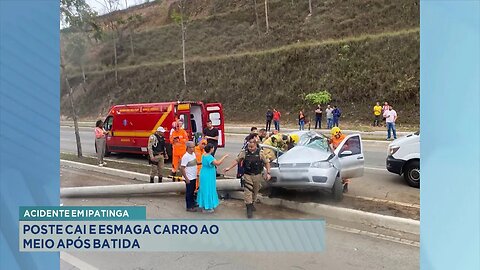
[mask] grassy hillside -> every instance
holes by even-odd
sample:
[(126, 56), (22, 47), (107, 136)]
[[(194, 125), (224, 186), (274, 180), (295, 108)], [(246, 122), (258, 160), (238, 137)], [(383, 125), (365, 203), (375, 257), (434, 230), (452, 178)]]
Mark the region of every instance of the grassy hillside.
[[(326, 89), (331, 92), (335, 103), (342, 107), (345, 120), (353, 121), (370, 121), (371, 108), (376, 100), (387, 100), (396, 105), (400, 123), (419, 124), (419, 24), (418, 1), (365, 0), (361, 1), (314, 1), (314, 16), (308, 17), (308, 1), (269, 1), (270, 33), (266, 36), (263, 9), (263, 1), (257, 0), (261, 34), (257, 32), (252, 1), (231, 1), (201, 0), (188, 2), (187, 11), (190, 20), (187, 26), (187, 100), (218, 101), (224, 103), (228, 120), (262, 120), (267, 107), (276, 107), (286, 113), (285, 118), (293, 121), (299, 108), (311, 110), (310, 106), (303, 102), (303, 96), (315, 90)], [(83, 80), (78, 68), (70, 65), (70, 73), (80, 116), (85, 118), (101, 116), (113, 104), (137, 102), (151, 102), (175, 99), (183, 88), (180, 39), (180, 27), (172, 22), (169, 15), (165, 15), (153, 24), (146, 14), (132, 36), (135, 46), (135, 57), (130, 54), (130, 39), (126, 31), (119, 43), (119, 85), (115, 83), (112, 68), (113, 57), (112, 46), (107, 40), (90, 48), (87, 64), (87, 84), (79, 86)], [(163, 8), (163, 14), (171, 14), (176, 6), (161, 2), (157, 5), (148, 5), (147, 10)], [(62, 114), (70, 115), (70, 108), (65, 95), (66, 91), (62, 88)]]
[[(394, 33), (390, 36), (365, 37), (347, 42), (330, 42), (301, 46), (294, 46), (282, 49), (220, 58), (208, 58), (188, 62), (189, 87), (186, 96), (192, 100), (218, 101), (224, 103), (228, 119), (235, 120), (257, 119), (258, 114), (262, 115), (268, 106), (276, 107), (285, 112), (294, 112), (306, 105), (303, 101), (303, 96), (315, 89), (328, 89), (332, 94), (335, 102), (343, 108), (345, 118), (352, 121), (359, 119), (368, 119), (372, 103), (377, 100), (388, 100), (395, 104), (400, 104), (398, 110), (403, 119), (418, 123), (419, 95), (419, 40), (418, 31)], [(150, 65), (142, 65), (120, 69), (119, 87), (115, 86), (114, 78), (112, 72), (99, 72), (90, 74), (88, 88), (95, 88), (76, 98), (80, 106), (79, 115), (87, 116), (94, 112), (106, 112), (109, 105), (116, 103), (143, 102), (153, 102), (163, 100), (174, 100), (183, 87), (181, 62)], [(81, 76), (76, 76), (73, 83), (77, 83), (82, 80)], [(68, 109), (66, 101), (62, 109)], [(402, 43), (401, 50), (397, 47)]]
[[(391, 1), (387, 0), (340, 1), (314, 1), (314, 16), (308, 17), (308, 1), (295, 0), (293, 5), (288, 1), (269, 1), (269, 21), (270, 29), (269, 34), (265, 34), (265, 25), (263, 1), (258, 0), (258, 7), (260, 36), (256, 27), (253, 1), (234, 1), (226, 5), (230, 1), (203, 1), (187, 1), (187, 16), (193, 19), (187, 23), (187, 57), (191, 58), (268, 49), (294, 43), (345, 37), (386, 32), (418, 27), (419, 23), (418, 5), (416, 1), (406, 0)], [(138, 14), (145, 14), (137, 28), (150, 30), (133, 32), (132, 37), (134, 48), (134, 55), (130, 49), (130, 30), (125, 30), (121, 36), (118, 49), (118, 65), (132, 65), (147, 62), (165, 61), (181, 59), (181, 36), (180, 27), (171, 20), (165, 13), (172, 14), (177, 5), (171, 5), (167, 11), (159, 9), (168, 7), (160, 4), (149, 8), (156, 10), (159, 15), (163, 19), (156, 28), (150, 27), (146, 28), (144, 24), (149, 22), (153, 14), (144, 12)], [(96, 54), (92, 54), (90, 63), (94, 69), (101, 70), (113, 65), (114, 54), (112, 49), (113, 45), (110, 40), (102, 44), (101, 48)], [(211, 2), (215, 2), (218, 7), (216, 13), (212, 12)], [(231, 12), (225, 11), (228, 7), (232, 8)]]

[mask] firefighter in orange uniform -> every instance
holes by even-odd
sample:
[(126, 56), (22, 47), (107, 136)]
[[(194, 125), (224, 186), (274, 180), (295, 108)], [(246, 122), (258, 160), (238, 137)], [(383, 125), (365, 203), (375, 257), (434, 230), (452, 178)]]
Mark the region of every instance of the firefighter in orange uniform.
[(330, 143), (334, 151), (337, 148), (341, 142), (345, 139), (346, 135), (342, 133), (340, 128), (336, 127), (333, 127), (331, 130), (331, 134)]
[(186, 152), (186, 143), (188, 140), (188, 135), (186, 131), (181, 127), (178, 122), (173, 122), (172, 125), (172, 129), (173, 131), (171, 132), (170, 141), (172, 145), (173, 150), (172, 165), (172, 176), (176, 176), (175, 175), (179, 168), (181, 158)]
[[(332, 135), (329, 141), (334, 151), (346, 137), (346, 135), (342, 133), (340, 128), (336, 127), (333, 127), (331, 130), (331, 135)], [(348, 192), (348, 184), (351, 183), (350, 179), (342, 179), (343, 187), (343, 192), (346, 193)], [(344, 144), (344, 148), (348, 148), (348, 144)]]
[(203, 139), (202, 139), (200, 143), (195, 147), (195, 153), (197, 161), (197, 176), (196, 187), (195, 192), (199, 191), (198, 190), (200, 179), (199, 177), (200, 171), (202, 167), (202, 157), (204, 153), (205, 155), (205, 151), (204, 149), (207, 144), (207, 140)]

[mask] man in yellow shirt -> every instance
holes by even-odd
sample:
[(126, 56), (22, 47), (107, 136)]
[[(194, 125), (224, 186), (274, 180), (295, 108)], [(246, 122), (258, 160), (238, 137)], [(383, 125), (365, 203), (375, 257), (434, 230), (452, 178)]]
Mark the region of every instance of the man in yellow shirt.
[(373, 126), (379, 126), (380, 124), (380, 119), (382, 112), (382, 108), (379, 104), (379, 102), (376, 102), (376, 104), (373, 108), (374, 118), (375, 116)]

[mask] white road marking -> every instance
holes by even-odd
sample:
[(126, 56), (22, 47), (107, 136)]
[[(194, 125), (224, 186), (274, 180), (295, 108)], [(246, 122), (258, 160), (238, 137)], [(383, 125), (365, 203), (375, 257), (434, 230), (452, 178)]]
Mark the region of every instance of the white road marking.
[(364, 167), (365, 170), (371, 170), (382, 171), (389, 172), (384, 168), (370, 167)]
[(100, 268), (97, 268), (78, 258), (66, 252), (60, 252), (60, 259), (80, 269), (85, 270), (83, 269), (90, 270), (97, 270)]
[(344, 232), (352, 233), (353, 234), (363, 235), (383, 240), (402, 244), (416, 247), (420, 247), (420, 243), (417, 241), (409, 240), (391, 236), (361, 230), (330, 224), (326, 224), (326, 227), (332, 229)]

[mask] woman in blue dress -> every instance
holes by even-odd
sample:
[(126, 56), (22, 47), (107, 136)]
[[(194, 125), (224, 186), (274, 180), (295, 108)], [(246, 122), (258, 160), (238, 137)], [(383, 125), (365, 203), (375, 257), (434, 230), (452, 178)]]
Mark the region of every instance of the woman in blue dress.
[(216, 160), (212, 155), (214, 149), (214, 145), (209, 143), (205, 148), (205, 153), (202, 157), (202, 167), (200, 171), (200, 179), (201, 179), (197, 195), (197, 202), (200, 208), (201, 208), (206, 212), (213, 212), (215, 208), (219, 205), (219, 201), (216, 186), (216, 166), (220, 165), (225, 159), (229, 155), (224, 155), (220, 160)]

